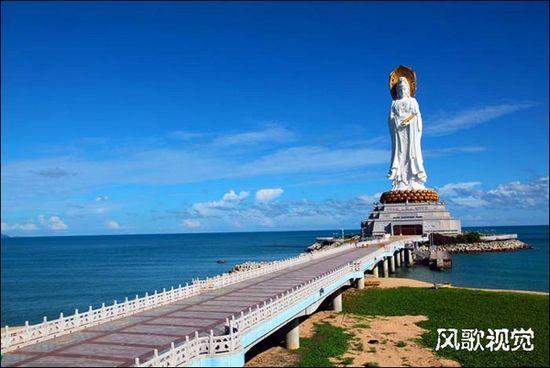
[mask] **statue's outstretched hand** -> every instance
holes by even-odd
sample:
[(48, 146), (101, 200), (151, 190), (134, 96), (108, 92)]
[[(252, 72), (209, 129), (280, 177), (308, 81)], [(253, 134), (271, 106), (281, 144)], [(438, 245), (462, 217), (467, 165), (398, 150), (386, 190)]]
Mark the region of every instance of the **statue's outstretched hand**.
[(404, 119), (401, 123), (402, 126), (406, 126), (409, 125), (410, 121), (414, 118), (414, 116), (412, 113), (411, 115)]

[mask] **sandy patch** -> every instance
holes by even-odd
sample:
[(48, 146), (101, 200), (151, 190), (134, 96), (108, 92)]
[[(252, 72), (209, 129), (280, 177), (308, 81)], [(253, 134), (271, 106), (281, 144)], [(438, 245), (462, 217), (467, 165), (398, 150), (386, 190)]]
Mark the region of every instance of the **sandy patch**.
[[(415, 341), (426, 331), (415, 324), (427, 318), (422, 316), (371, 317), (346, 314), (337, 314), (331, 311), (321, 311), (311, 316), (300, 325), (300, 337), (311, 337), (314, 332), (314, 325), (318, 323), (329, 323), (334, 326), (341, 327), (354, 336), (350, 343), (349, 349), (343, 356), (333, 359), (333, 363), (337, 366), (343, 366), (344, 359), (348, 366), (363, 366), (368, 363), (376, 363), (380, 366), (415, 366), (456, 367), (461, 365), (454, 361), (438, 357), (429, 349), (421, 345)], [(275, 347), (264, 352), (251, 359), (245, 366), (290, 366), (297, 361), (295, 355), (280, 347)]]
[(383, 288), (409, 287), (421, 287), (425, 288), (429, 287), (433, 287), (433, 283), (426, 282), (412, 279), (404, 278), (397, 278), (391, 277), (389, 278), (368, 278), (369, 281), (378, 281), (381, 283), (376, 287)]
[(459, 287), (453, 287), (455, 288), (471, 290), (475, 290), (493, 292), (505, 292), (518, 293), (529, 294), (540, 295), (544, 295), (548, 296), (550, 294), (547, 292), (534, 291), (526, 290), (517, 290), (497, 289), (489, 289), (479, 288)]
[(347, 314), (336, 314), (332, 312), (320, 312), (304, 322), (304, 335), (313, 334), (313, 323), (328, 322), (335, 326), (343, 328), (354, 336), (347, 353), (332, 361), (338, 366), (343, 366), (342, 362), (351, 359), (349, 366), (363, 366), (368, 363), (376, 363), (380, 366), (417, 366), (454, 367), (461, 366), (458, 362), (438, 357), (429, 349), (421, 345), (416, 341), (426, 330), (419, 327), (415, 323), (428, 319), (424, 316), (369, 317)]
[[(382, 277), (378, 278), (368, 277), (367, 280), (371, 281), (378, 281), (381, 283), (375, 287), (382, 288), (410, 287), (416, 287), (433, 288), (434, 284), (433, 283), (417, 280), (406, 278), (398, 278), (394, 277), (384, 278)], [(461, 289), (474, 290), (493, 292), (505, 292), (520, 293), (540, 295), (550, 295), (546, 292), (523, 290), (493, 289), (476, 288), (462, 287), (458, 286), (446, 285), (439, 285), (439, 287), (448, 287)]]
[(245, 363), (245, 367), (291, 367), (295, 366), (298, 360), (298, 355), (280, 346), (276, 346), (269, 349), (255, 356), (251, 359)]

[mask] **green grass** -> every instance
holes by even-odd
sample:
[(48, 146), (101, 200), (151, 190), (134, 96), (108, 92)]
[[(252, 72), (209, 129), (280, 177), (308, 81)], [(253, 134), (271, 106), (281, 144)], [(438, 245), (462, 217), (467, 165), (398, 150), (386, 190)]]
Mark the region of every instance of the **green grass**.
[(364, 348), (363, 343), (361, 341), (357, 341), (357, 342), (352, 343), (352, 350), (354, 350), (358, 352), (362, 352)]
[(395, 345), (397, 347), (402, 348), (406, 346), (407, 345), (406, 343), (402, 341), (398, 341)]
[(535, 348), (531, 353), (520, 350), (514, 352), (492, 351), (473, 351), (444, 349), (436, 353), (442, 356), (459, 361), (463, 366), (549, 366), (549, 350), (548, 346), (549, 336), (549, 296), (512, 293), (503, 293), (458, 289), (395, 288), (397, 289), (370, 289), (360, 293), (344, 294), (344, 312), (362, 315), (396, 316), (401, 315), (426, 315), (428, 320), (417, 324), (429, 331), (421, 336), (421, 343), (434, 350), (437, 342), (437, 328), (454, 328), (458, 329), (475, 328), (487, 331), (488, 328), (507, 328), (511, 331), (515, 328), (532, 328), (535, 336), (534, 341)]
[(365, 323), (358, 323), (352, 326), (355, 328), (361, 329), (366, 328), (370, 328), (370, 325)]
[(376, 362), (366, 362), (368, 363), (364, 364), (364, 367), (377, 367), (380, 365)]
[(319, 367), (334, 366), (328, 358), (342, 356), (348, 350), (349, 342), (354, 337), (342, 328), (336, 327), (326, 323), (315, 325), (314, 335), (310, 338), (305, 338), (301, 339), (301, 347), (298, 351), (299, 358), (297, 366), (304, 367)]
[(353, 358), (349, 357), (347, 358), (342, 359), (340, 363), (345, 366), (347, 366), (353, 363)]

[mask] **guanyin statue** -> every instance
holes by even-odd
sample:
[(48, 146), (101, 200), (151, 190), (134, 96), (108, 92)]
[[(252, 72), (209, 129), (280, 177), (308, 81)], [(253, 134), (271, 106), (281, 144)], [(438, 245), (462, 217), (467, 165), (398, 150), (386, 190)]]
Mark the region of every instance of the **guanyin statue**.
[(392, 182), (393, 190), (424, 190), (427, 177), (424, 167), (421, 147), (422, 125), (422, 119), (418, 103), (414, 96), (416, 85), (415, 74), (411, 69), (401, 66), (390, 74), (390, 89), (393, 99), (390, 110), (388, 121), (392, 144), (391, 164), (388, 177)]

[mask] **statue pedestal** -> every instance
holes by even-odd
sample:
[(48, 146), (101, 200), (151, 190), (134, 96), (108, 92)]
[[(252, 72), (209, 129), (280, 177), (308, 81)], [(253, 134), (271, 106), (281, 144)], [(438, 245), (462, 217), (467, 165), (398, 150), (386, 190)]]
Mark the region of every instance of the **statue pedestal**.
[(369, 217), (361, 222), (361, 231), (363, 237), (380, 237), (386, 234), (395, 235), (419, 235), (433, 233), (437, 233), (451, 235), (461, 233), (461, 223), (459, 219), (453, 218), (443, 203), (439, 202), (437, 194), (433, 188), (419, 191), (395, 191), (385, 192), (381, 197), (381, 203), (375, 205)]

